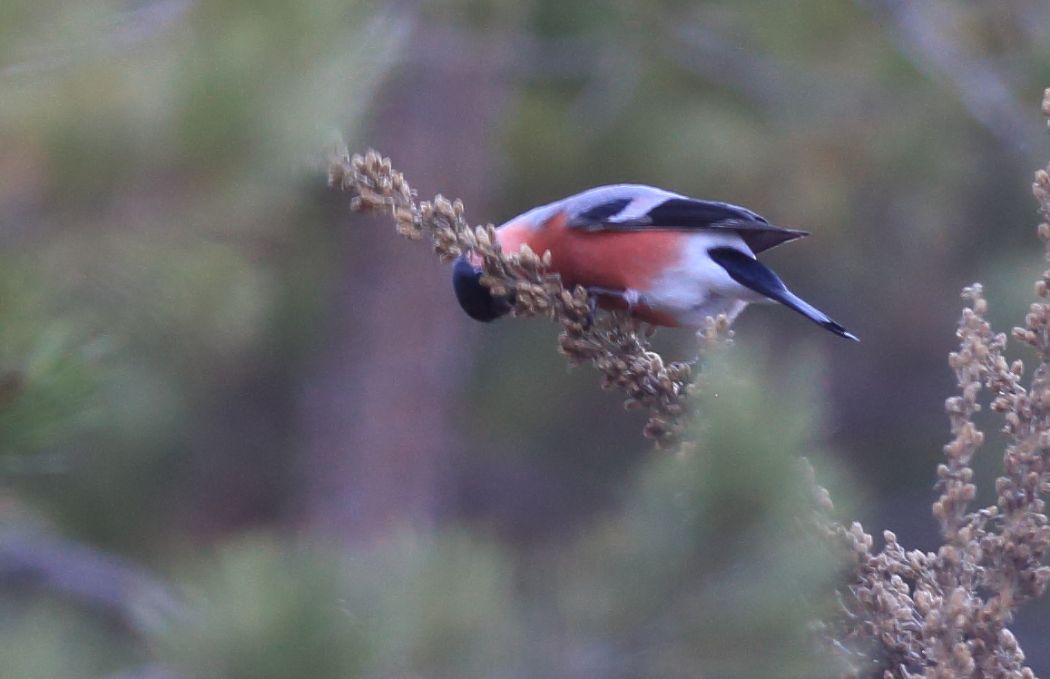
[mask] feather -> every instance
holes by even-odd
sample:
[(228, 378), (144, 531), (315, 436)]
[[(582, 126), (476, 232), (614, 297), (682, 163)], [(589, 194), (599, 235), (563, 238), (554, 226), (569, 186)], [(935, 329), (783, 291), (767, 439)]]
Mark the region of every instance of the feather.
[(483, 322), (490, 322), (508, 313), (511, 309), (511, 305), (507, 298), (493, 296), (489, 289), (481, 284), (481, 270), (471, 265), (465, 257), (460, 257), (454, 262), (453, 273), (453, 286), (458, 301), (463, 309), (470, 317)]
[(568, 227), (589, 231), (635, 231), (653, 229), (669, 230), (722, 229), (737, 232), (752, 251), (758, 253), (789, 241), (809, 235), (804, 231), (773, 226), (763, 217), (745, 208), (727, 203), (694, 199), (643, 185), (618, 185), (593, 189), (566, 200), (573, 214), (568, 223)]
[(711, 249), (708, 253), (717, 264), (724, 268), (731, 278), (741, 285), (783, 304), (833, 333), (842, 337), (856, 341), (860, 340), (840, 324), (832, 320), (825, 314), (792, 293), (772, 270), (754, 258), (733, 248), (721, 247)]

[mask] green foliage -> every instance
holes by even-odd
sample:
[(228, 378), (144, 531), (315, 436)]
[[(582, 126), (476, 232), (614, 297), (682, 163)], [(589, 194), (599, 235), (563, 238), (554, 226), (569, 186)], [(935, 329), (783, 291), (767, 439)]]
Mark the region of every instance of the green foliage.
[(65, 314), (40, 281), (14, 264), (0, 265), (0, 464), (6, 473), (54, 471), (59, 447), (67, 443), (100, 415), (96, 397), (104, 341), (90, 338), (84, 324)]
[[(314, 677), (367, 676), (514, 676), (521, 671), (564, 673), (566, 663), (581, 662), (588, 676), (685, 677), (702, 667), (718, 676), (818, 676), (821, 671), (806, 629), (831, 591), (836, 562), (807, 536), (804, 524), (813, 507), (798, 455), (813, 452), (814, 404), (807, 378), (816, 366), (803, 362), (788, 383), (762, 384), (762, 364), (741, 347), (709, 358), (698, 449), (684, 454), (653, 454), (620, 513), (600, 518), (574, 541), (515, 565), (505, 548), (456, 531), (392, 537), (347, 555), (316, 545), (291, 545), (274, 537), (242, 538), (192, 565), (183, 580), (191, 613), (157, 639), (163, 662), (190, 677), (254, 678), (285, 677), (304, 671)], [(561, 628), (560, 653), (550, 657), (527, 651), (525, 639), (543, 640)], [(764, 413), (761, 426), (754, 426), (753, 413)], [(605, 649), (584, 662), (589, 650)]]
[(579, 624), (598, 643), (616, 639), (624, 650), (640, 644), (650, 652), (626, 655), (630, 676), (688, 676), (699, 667), (718, 676), (814, 676), (822, 671), (808, 641), (806, 624), (827, 602), (829, 587), (834, 581), (836, 562), (805, 530), (813, 504), (798, 456), (814, 454), (815, 405), (809, 380), (817, 365), (802, 361), (785, 384), (763, 379), (768, 363), (742, 347), (718, 353), (706, 359), (697, 450), (649, 459), (622, 516), (602, 525), (560, 564), (569, 577), (564, 584), (573, 629)]
[(162, 660), (187, 677), (221, 677), (225, 679), (278, 679), (304, 675), (319, 679), (355, 676), (427, 676), (432, 677), (501, 676), (513, 665), (520, 648), (511, 609), (510, 588), (506, 580), (507, 564), (493, 547), (480, 544), (463, 535), (452, 533), (425, 537), (403, 536), (350, 559), (327, 547), (296, 545), (261, 536), (243, 538), (221, 548), (216, 556), (195, 564), (186, 586), (191, 613), (156, 638)]
[(215, 558), (197, 566), (201, 572), (188, 588), (187, 603), (191, 612), (158, 639), (162, 659), (189, 677), (222, 677), (230, 679), (275, 679), (293, 676), (334, 677), (358, 676), (362, 665), (360, 638), (344, 606), (345, 596), (341, 575), (344, 565), (336, 556), (292, 550), (274, 542), (259, 537), (242, 539), (221, 549)]
[(34, 605), (0, 604), (0, 663), (5, 679), (44, 679), (80, 676), (103, 676), (135, 662), (137, 653), (133, 646), (121, 642), (116, 630), (80, 611), (53, 602)]
[[(285, 452), (278, 440), (261, 453), (237, 433), (220, 434), (248, 376), (263, 384), (278, 384), (310, 336), (301, 327), (317, 321), (318, 300), (331, 284), (332, 232), (322, 207), (308, 188), (318, 183), (325, 146), (339, 129), (353, 136), (381, 74), (388, 71), (404, 30), (398, 16), (362, 2), (315, 0), (299, 3), (99, 2), (4, 8), (15, 22), (0, 22), (0, 143), (7, 151), (0, 165), (0, 213), (6, 240), (0, 279), (0, 452), (4, 485), (17, 484), (20, 499), (46, 509), (49, 519), (73, 532), (142, 554), (169, 537), (158, 525), (175, 521), (172, 507), (190, 499), (215, 469), (200, 474), (199, 460), (236, 460), (238, 444), (248, 463)], [(15, 264), (16, 253), (33, 265)], [(105, 366), (97, 360), (107, 347)]]

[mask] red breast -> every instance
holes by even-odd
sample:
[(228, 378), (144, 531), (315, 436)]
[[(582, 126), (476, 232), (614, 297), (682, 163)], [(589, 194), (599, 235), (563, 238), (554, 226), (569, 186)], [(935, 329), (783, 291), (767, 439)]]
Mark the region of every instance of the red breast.
[[(577, 285), (618, 290), (635, 290), (644, 294), (658, 277), (669, 267), (677, 263), (682, 254), (682, 234), (674, 231), (647, 230), (643, 231), (588, 231), (566, 227), (568, 217), (565, 212), (559, 212), (536, 228), (520, 222), (511, 222), (498, 229), (497, 236), (503, 251), (510, 253), (518, 251), (523, 243), (539, 254), (551, 251), (551, 269), (560, 274), (563, 282), (569, 288)], [(633, 308), (633, 316), (651, 324), (674, 327), (678, 325), (670, 315), (649, 308), (643, 304)], [(621, 298), (601, 296), (598, 303), (604, 308), (626, 310), (626, 303)]]

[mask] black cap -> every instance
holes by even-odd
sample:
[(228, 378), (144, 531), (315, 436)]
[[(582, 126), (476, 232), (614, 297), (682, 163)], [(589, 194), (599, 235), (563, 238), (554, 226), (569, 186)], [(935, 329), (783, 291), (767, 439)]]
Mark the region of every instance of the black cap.
[(511, 303), (505, 298), (492, 295), (489, 289), (480, 284), (481, 270), (473, 266), (463, 257), (459, 257), (455, 262), (453, 268), (453, 285), (458, 302), (465, 312), (473, 319), (484, 322), (490, 322), (508, 313), (511, 308)]

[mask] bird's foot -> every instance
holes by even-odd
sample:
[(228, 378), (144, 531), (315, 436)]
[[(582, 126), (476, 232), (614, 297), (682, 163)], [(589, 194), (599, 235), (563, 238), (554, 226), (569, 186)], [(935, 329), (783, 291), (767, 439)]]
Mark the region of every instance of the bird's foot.
[(588, 289), (588, 301), (587, 299), (588, 311), (584, 321), (583, 326), (585, 330), (590, 330), (596, 320), (597, 310), (597, 301), (598, 295), (594, 292)]
[(627, 310), (629, 314), (633, 314), (634, 310), (638, 304), (643, 302), (643, 295), (638, 291), (634, 289), (627, 289), (621, 294), (627, 305)]
[(602, 296), (621, 296), (620, 291), (610, 289), (596, 286), (587, 287), (588, 297), (588, 315), (584, 325), (585, 329), (590, 329), (593, 325), (596, 319), (598, 310), (598, 298)]
[(633, 289), (619, 290), (594, 286), (587, 288), (590, 295), (590, 299), (596, 304), (596, 298), (600, 296), (616, 297), (622, 299), (626, 305), (628, 314), (632, 314), (637, 306), (645, 303), (645, 296), (637, 290)]

